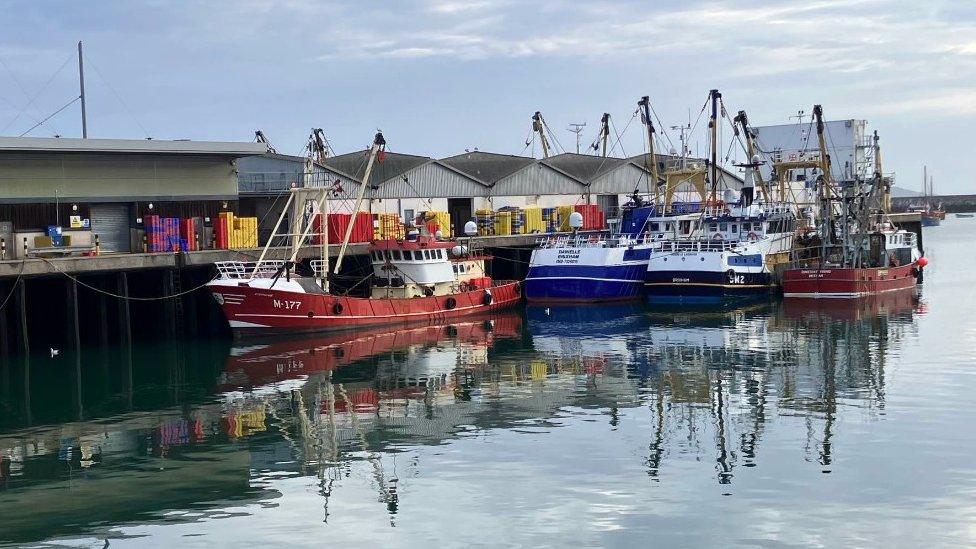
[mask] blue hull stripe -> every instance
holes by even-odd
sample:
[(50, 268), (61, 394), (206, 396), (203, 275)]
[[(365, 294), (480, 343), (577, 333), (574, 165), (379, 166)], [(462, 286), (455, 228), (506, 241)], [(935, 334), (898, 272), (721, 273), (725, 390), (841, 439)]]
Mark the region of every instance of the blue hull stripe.
[(646, 270), (646, 264), (599, 266), (564, 265), (551, 266), (531, 266), (523, 285), (523, 293), (528, 300), (551, 300), (584, 301), (632, 299), (640, 297)]

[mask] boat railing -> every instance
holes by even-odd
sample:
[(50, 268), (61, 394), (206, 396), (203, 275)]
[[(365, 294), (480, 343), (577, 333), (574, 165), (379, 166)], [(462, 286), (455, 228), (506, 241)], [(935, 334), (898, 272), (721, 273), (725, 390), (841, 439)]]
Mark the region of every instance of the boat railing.
[(310, 267), (317, 278), (321, 277), (326, 274), (329, 268), (328, 262), (320, 259), (315, 259), (310, 261)]
[(284, 260), (265, 260), (258, 262), (232, 261), (219, 261), (214, 263), (218, 273), (218, 277), (225, 279), (247, 280), (257, 278), (272, 278), (282, 271), (286, 263)]
[(670, 240), (659, 242), (661, 252), (670, 252), (674, 253), (685, 252), (720, 251), (726, 251), (731, 250), (737, 246), (739, 242), (728, 241), (724, 240)]
[(623, 245), (632, 245), (653, 244), (661, 241), (654, 239), (653, 235), (645, 233), (637, 236), (615, 234), (606, 232), (569, 235), (547, 235), (536, 240), (536, 246), (540, 248), (598, 248), (617, 247)]

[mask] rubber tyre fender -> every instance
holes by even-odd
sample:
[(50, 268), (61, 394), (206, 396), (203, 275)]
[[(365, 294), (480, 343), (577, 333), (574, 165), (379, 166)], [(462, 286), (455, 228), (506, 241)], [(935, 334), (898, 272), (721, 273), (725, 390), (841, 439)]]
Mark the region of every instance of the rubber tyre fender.
[(344, 309), (342, 303), (337, 301), (333, 305), (332, 310), (333, 314), (338, 316), (342, 314)]
[(449, 310), (453, 309), (457, 306), (457, 302), (455, 298), (453, 297), (448, 297), (445, 301), (445, 308)]
[(486, 291), (483, 297), (482, 301), (484, 305), (491, 305), (493, 298), (492, 294), (490, 292)]

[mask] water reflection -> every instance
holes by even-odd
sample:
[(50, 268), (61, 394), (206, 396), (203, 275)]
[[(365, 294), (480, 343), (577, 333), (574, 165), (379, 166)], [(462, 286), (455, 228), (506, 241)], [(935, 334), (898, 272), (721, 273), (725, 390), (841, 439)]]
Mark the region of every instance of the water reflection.
[[(122, 351), (101, 349), (81, 357), (80, 375), (68, 361), (7, 367), (2, 388), (5, 413), (0, 434), (0, 507), (0, 542), (22, 542), (85, 534), (110, 538), (123, 525), (193, 521), (232, 514), (238, 500), (268, 505), (287, 494), (282, 478), (314, 478), (321, 508), (306, 519), (330, 523), (330, 502), (351, 485), (367, 486), (392, 527), (406, 505), (424, 506), (399, 488), (405, 475), (418, 476), (424, 467), (416, 457), (423, 447), (444, 445), (501, 430), (534, 434), (546, 445), (548, 432), (600, 418), (613, 437), (630, 422), (639, 441), (634, 455), (618, 455), (621, 464), (636, 463), (654, 484), (683, 482), (675, 464), (688, 460), (714, 462), (713, 482), (733, 485), (740, 467), (762, 467), (765, 445), (783, 445), (788, 436), (766, 443), (767, 433), (776, 427), (798, 432), (805, 463), (776, 464), (793, 469), (809, 464), (828, 474), (836, 467), (838, 415), (846, 409), (869, 421), (885, 412), (885, 368), (902, 340), (914, 330), (918, 298), (902, 292), (853, 303), (788, 301), (719, 312), (650, 310), (636, 306), (526, 308), (455, 324), (232, 345), (191, 343)], [(479, 456), (464, 456), (476, 466)]]

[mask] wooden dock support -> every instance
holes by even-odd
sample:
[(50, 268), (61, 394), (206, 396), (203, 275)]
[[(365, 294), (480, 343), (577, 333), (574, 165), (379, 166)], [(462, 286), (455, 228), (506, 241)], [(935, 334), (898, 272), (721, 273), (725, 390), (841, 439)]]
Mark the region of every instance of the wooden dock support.
[(17, 300), (17, 307), (19, 310), (19, 326), (21, 351), (24, 356), (28, 355), (30, 351), (29, 344), (26, 295), (26, 285), (24, 279), (17, 280), (16, 296)]
[(119, 335), (120, 343), (123, 348), (131, 348), (131, 318), (130, 309), (128, 280), (127, 273), (123, 271), (117, 274), (117, 284), (118, 306)]

